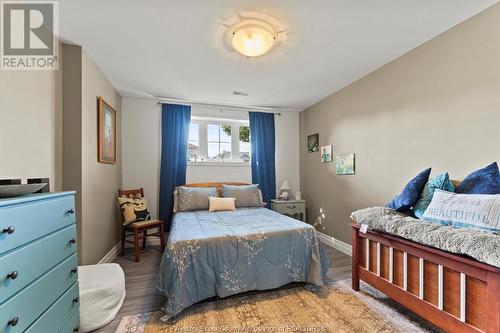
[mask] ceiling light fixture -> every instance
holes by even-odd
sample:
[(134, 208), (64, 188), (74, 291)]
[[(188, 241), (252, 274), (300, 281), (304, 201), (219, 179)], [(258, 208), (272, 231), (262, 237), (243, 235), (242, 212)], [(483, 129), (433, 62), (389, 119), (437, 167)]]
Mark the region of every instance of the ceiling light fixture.
[(257, 57), (265, 54), (271, 50), (275, 44), (278, 34), (275, 28), (269, 24), (259, 19), (246, 19), (241, 21), (231, 28), (232, 32), (232, 40), (231, 40), (233, 48), (238, 52), (248, 57)]

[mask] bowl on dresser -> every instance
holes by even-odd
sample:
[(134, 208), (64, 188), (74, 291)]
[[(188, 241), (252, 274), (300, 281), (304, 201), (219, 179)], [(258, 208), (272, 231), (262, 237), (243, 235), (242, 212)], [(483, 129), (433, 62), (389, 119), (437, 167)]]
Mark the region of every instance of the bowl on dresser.
[(33, 184), (18, 184), (0, 185), (0, 198), (9, 198), (22, 196), (34, 193), (40, 190), (45, 187), (48, 183), (37, 183)]

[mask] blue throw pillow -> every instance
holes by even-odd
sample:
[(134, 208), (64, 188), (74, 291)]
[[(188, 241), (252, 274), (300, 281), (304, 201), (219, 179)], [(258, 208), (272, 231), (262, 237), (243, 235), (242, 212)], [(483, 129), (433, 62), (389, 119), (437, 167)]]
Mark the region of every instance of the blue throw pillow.
[(454, 190), (454, 184), (450, 181), (448, 173), (444, 173), (439, 175), (434, 178), (430, 179), (424, 187), (420, 197), (416, 204), (414, 206), (413, 212), (416, 217), (421, 218), (433, 198), (434, 192), (437, 189), (453, 192)]
[(423, 189), (428, 180), (432, 168), (428, 168), (420, 173), (407, 184), (401, 193), (390, 201), (387, 205), (388, 208), (394, 209), (400, 212), (408, 211), (412, 207), (413, 207), (418, 200)]
[(500, 194), (500, 174), (497, 162), (495, 162), (486, 167), (473, 172), (464, 179), (456, 188), (455, 192), (463, 194)]

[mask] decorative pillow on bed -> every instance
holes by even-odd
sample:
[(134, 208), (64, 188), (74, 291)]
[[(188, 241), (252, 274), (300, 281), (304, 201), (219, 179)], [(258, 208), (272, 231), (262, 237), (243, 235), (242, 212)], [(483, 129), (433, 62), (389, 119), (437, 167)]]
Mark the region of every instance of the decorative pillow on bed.
[(173, 193), (173, 212), (174, 214), (178, 212), (178, 195), (177, 188)]
[(424, 213), (423, 217), (429, 220), (439, 222), (445, 225), (451, 224), (455, 227), (462, 227), (486, 230), (496, 232), (500, 232), (500, 195), (468, 194), (458, 194), (437, 189), (434, 193), (433, 199)]
[(500, 194), (500, 174), (498, 164), (495, 162), (483, 168), (475, 171), (469, 175), (457, 186), (455, 191), (456, 193), (473, 194)]
[(225, 198), (213, 197), (209, 197), (209, 210), (210, 212), (219, 211), (234, 211), (236, 210), (235, 205), (235, 198)]
[(215, 187), (177, 187), (177, 208), (176, 206), (177, 211), (209, 210), (209, 197), (217, 197), (217, 192)]
[(257, 183), (252, 185), (235, 186), (233, 185), (222, 185), (222, 191), (223, 197), (228, 197), (235, 198), (236, 207), (261, 207), (261, 195)]
[(120, 209), (123, 215), (123, 225), (127, 225), (139, 221), (143, 221), (151, 219), (149, 211), (147, 207), (147, 203), (145, 199), (141, 197), (124, 197), (118, 197), (118, 201), (120, 206)]
[(409, 182), (405, 187), (402, 192), (390, 201), (387, 205), (387, 207), (402, 212), (408, 211), (412, 207), (413, 207), (418, 200), (423, 189), (428, 180), (432, 168), (428, 168), (420, 173)]
[(448, 173), (443, 173), (429, 180), (425, 186), (421, 194), (420, 198), (414, 206), (413, 212), (416, 217), (421, 218), (426, 209), (430, 203), (432, 199), (435, 189), (441, 189), (446, 191), (453, 192), (454, 190), (454, 186), (449, 178)]

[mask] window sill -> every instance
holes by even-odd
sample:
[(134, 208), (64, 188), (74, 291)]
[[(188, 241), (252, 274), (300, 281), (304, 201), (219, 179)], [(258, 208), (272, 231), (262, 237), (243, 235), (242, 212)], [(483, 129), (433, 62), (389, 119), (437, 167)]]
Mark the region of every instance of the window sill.
[(232, 162), (194, 162), (188, 161), (188, 166), (218, 167), (251, 167), (251, 162), (236, 162), (238, 161)]

